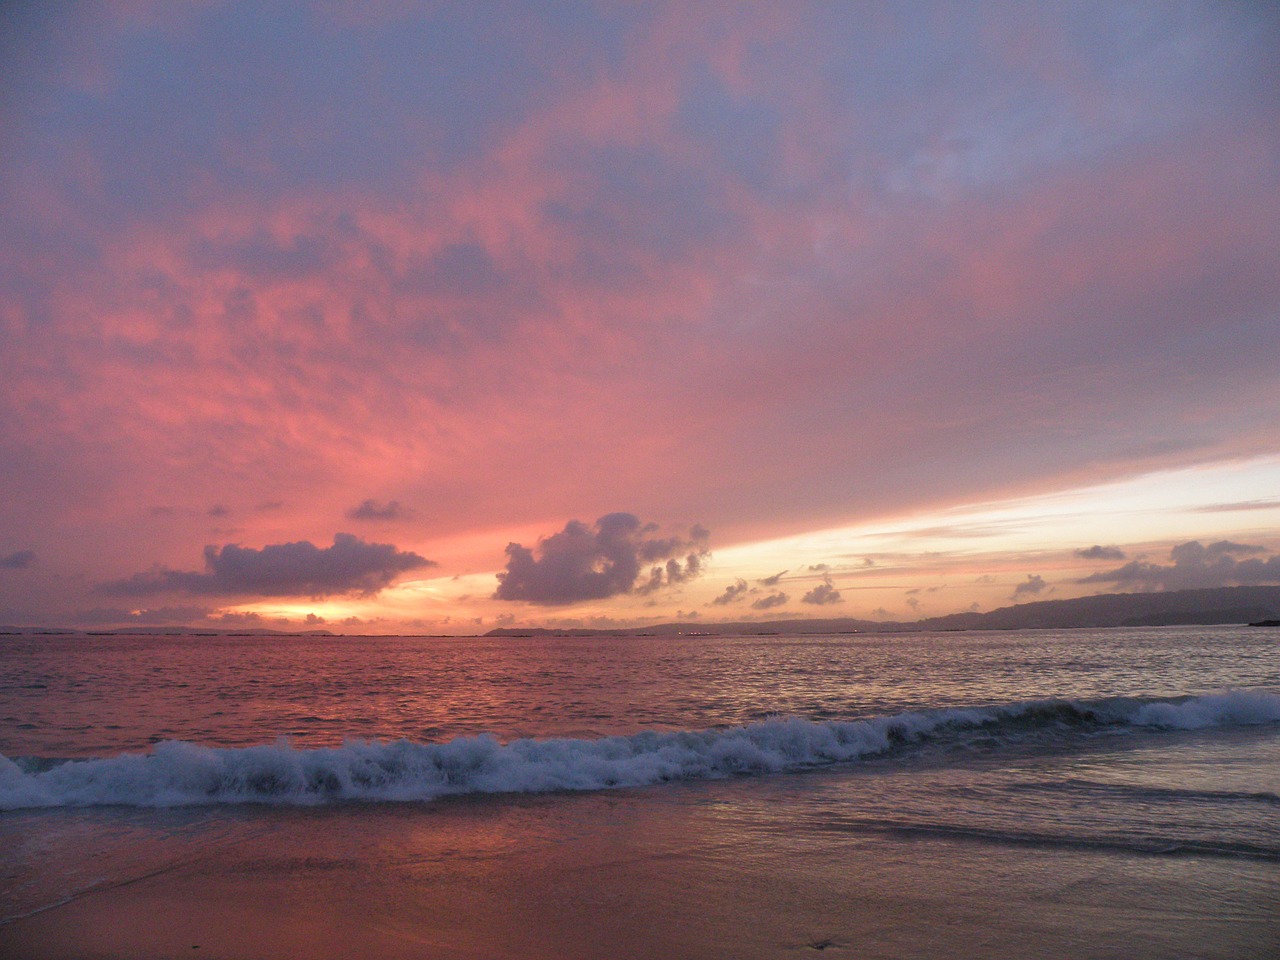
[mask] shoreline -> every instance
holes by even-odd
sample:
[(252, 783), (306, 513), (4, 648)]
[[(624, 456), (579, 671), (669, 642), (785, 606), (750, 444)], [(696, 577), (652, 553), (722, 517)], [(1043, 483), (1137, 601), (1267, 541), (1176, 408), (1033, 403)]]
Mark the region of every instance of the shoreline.
[[(14, 835), (39, 822), (50, 852), (95, 864), (109, 882), (0, 927), (0, 954), (32, 960), (158, 960), (177, 956), (281, 960), (521, 957), (531, 960), (635, 960), (663, 956), (697, 959), (808, 956), (1006, 958), (1111, 957), (1144, 960), (1166, 957), (1256, 958), (1280, 940), (1280, 864), (1247, 858), (1054, 846), (869, 829), (848, 817), (874, 796), (916, 787), (928, 769), (841, 770), (586, 793), (464, 797), (428, 804), (40, 812), (8, 818), (4, 832)], [(972, 776), (971, 764), (931, 771), (948, 778)], [(1129, 758), (1146, 769), (1146, 755)]]

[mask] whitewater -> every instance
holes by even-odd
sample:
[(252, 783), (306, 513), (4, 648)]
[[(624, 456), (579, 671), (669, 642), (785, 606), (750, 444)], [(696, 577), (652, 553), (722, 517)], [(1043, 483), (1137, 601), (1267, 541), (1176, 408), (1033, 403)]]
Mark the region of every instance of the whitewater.
[(253, 747), (218, 748), (178, 741), (159, 742), (150, 752), (90, 760), (0, 759), (0, 809), (90, 805), (169, 806), (190, 804), (253, 802), (310, 804), (338, 800), (420, 801), (470, 793), (542, 792), (643, 786), (669, 781), (781, 772), (904, 753), (914, 746), (961, 746), (976, 733), (1014, 744), (1146, 729), (1183, 730), (1280, 723), (1280, 695), (1236, 690), (1222, 694), (1164, 700), (1115, 699), (1086, 702), (1044, 700), (989, 707), (912, 712), (865, 720), (818, 722), (780, 718), (731, 729), (645, 733), (597, 739), (523, 739), (504, 744), (488, 734), (440, 743), (350, 741), (337, 748), (297, 749), (284, 742)]

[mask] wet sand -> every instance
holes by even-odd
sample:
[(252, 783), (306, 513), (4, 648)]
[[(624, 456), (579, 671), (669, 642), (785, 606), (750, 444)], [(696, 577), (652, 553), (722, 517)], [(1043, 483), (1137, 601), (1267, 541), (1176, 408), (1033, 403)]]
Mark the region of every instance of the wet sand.
[(1260, 958), (1280, 949), (1280, 864), (1234, 857), (1160, 855), (1009, 843), (843, 827), (830, 815), (850, 789), (865, 789), (869, 781), (851, 774), (813, 774), (575, 795), (470, 798), (429, 804), (157, 811), (54, 811), (9, 815), (0, 824), (0, 844), (41, 837), (12, 861), (8, 888), (20, 892), (64, 861), (91, 865), (77, 876), (81, 891), (64, 903), (0, 925), (0, 956), (8, 958), (270, 958), (567, 958), (966, 957)]

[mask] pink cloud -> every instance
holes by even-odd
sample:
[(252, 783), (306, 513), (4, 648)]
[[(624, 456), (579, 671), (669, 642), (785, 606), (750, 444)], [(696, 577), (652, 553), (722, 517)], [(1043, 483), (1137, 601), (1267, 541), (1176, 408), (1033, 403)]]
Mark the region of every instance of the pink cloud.
[[(255, 543), (329, 538), (362, 500), (403, 504), (404, 515), (384, 518), (388, 535), (417, 549), (494, 530), (493, 567), (508, 534), (604, 513), (617, 504), (677, 525), (704, 520), (725, 544), (905, 509), (1121, 475), (1139, 469), (1276, 448), (1264, 400), (1276, 390), (1277, 109), (1255, 92), (1271, 75), (1251, 26), (1223, 20), (1182, 26), (1155, 11), (1143, 37), (1078, 32), (1055, 13), (1019, 12), (996, 24), (953, 7), (918, 19), (801, 6), (724, 12), (676, 4), (633, 16), (607, 11), (567, 32), (542, 21), (493, 23), (457, 13), (455, 50), (435, 51), (464, 78), (493, 73), (465, 92), (415, 59), (433, 41), (393, 5), (337, 26), (321, 12), (241, 23), (216, 4), (180, 16), (147, 5), (91, 14), (61, 55), (26, 78), (45, 113), (24, 112), (1, 178), (0, 295), (0, 398), (11, 415), (0, 433), (14, 533), (52, 557), (35, 533), (102, 546), (103, 570), (178, 564), (208, 537), (207, 505), (224, 502)], [(276, 30), (319, 59), (259, 63)], [(930, 81), (934, 63), (949, 65), (948, 85)], [(147, 78), (174, 63), (165, 88)], [(132, 61), (127, 38), (153, 59)]]

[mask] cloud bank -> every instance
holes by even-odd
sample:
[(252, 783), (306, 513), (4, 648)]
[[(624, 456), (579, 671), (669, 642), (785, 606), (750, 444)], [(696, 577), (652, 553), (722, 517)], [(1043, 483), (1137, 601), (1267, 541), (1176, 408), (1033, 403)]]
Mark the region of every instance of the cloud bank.
[(1224, 541), (1204, 544), (1198, 541), (1190, 541), (1174, 547), (1170, 553), (1171, 564), (1159, 564), (1137, 559), (1118, 568), (1093, 574), (1082, 579), (1080, 583), (1100, 583), (1147, 590), (1166, 590), (1280, 583), (1280, 554), (1264, 558), (1253, 555), (1267, 552), (1263, 547)]
[(370, 543), (350, 534), (338, 533), (330, 547), (319, 548), (307, 540), (273, 545), (257, 549), (231, 544), (221, 547), (205, 546), (205, 572), (201, 573), (162, 569), (103, 584), (98, 592), (115, 596), (140, 597), (172, 592), (198, 595), (268, 597), (298, 596), (319, 597), (352, 593), (373, 596), (403, 573), (436, 565), (432, 561), (389, 544)]
[[(544, 517), (600, 516), (620, 502), (642, 516), (698, 517), (735, 545), (988, 500), (1005, 490), (1041, 491), (1279, 450), (1280, 181), (1274, 4), (1005, 4), (832, 4), (638, 4), (160, 4), (145, 2), (22, 5), (24, 29), (0, 33), (0, 339), (0, 528), (8, 544), (42, 551), (32, 571), (0, 577), (0, 607), (26, 607), (39, 580), (41, 617), (89, 605), (85, 587), (160, 562), (180, 571), (206, 542), (327, 541), (334, 525), (392, 522), (373, 494), (431, 507), (420, 534), (452, 567), (495, 570), (511, 531), (473, 550), (483, 531), (539, 530)], [(636, 582), (657, 593), (690, 573), (684, 556), (641, 561)], [(209, 533), (209, 505), (226, 504), (238, 532)], [(85, 580), (61, 578), (47, 558), (76, 556)], [(1236, 495), (1262, 520), (1271, 488)], [(995, 527), (921, 532), (986, 537)], [(1235, 536), (1222, 513), (1207, 539)], [(514, 571), (509, 592), (539, 592)]]
[[(632, 592), (647, 593), (691, 579), (701, 572), (708, 534), (704, 528), (695, 525), (688, 538), (654, 536), (659, 527), (628, 513), (611, 513), (600, 518), (592, 526), (573, 519), (561, 531), (538, 541), (535, 550), (513, 542), (506, 547), (506, 569), (499, 573), (494, 599), (549, 605), (565, 605), (583, 601), (603, 599)], [(647, 579), (637, 590), (637, 582), (645, 565), (650, 565)]]

